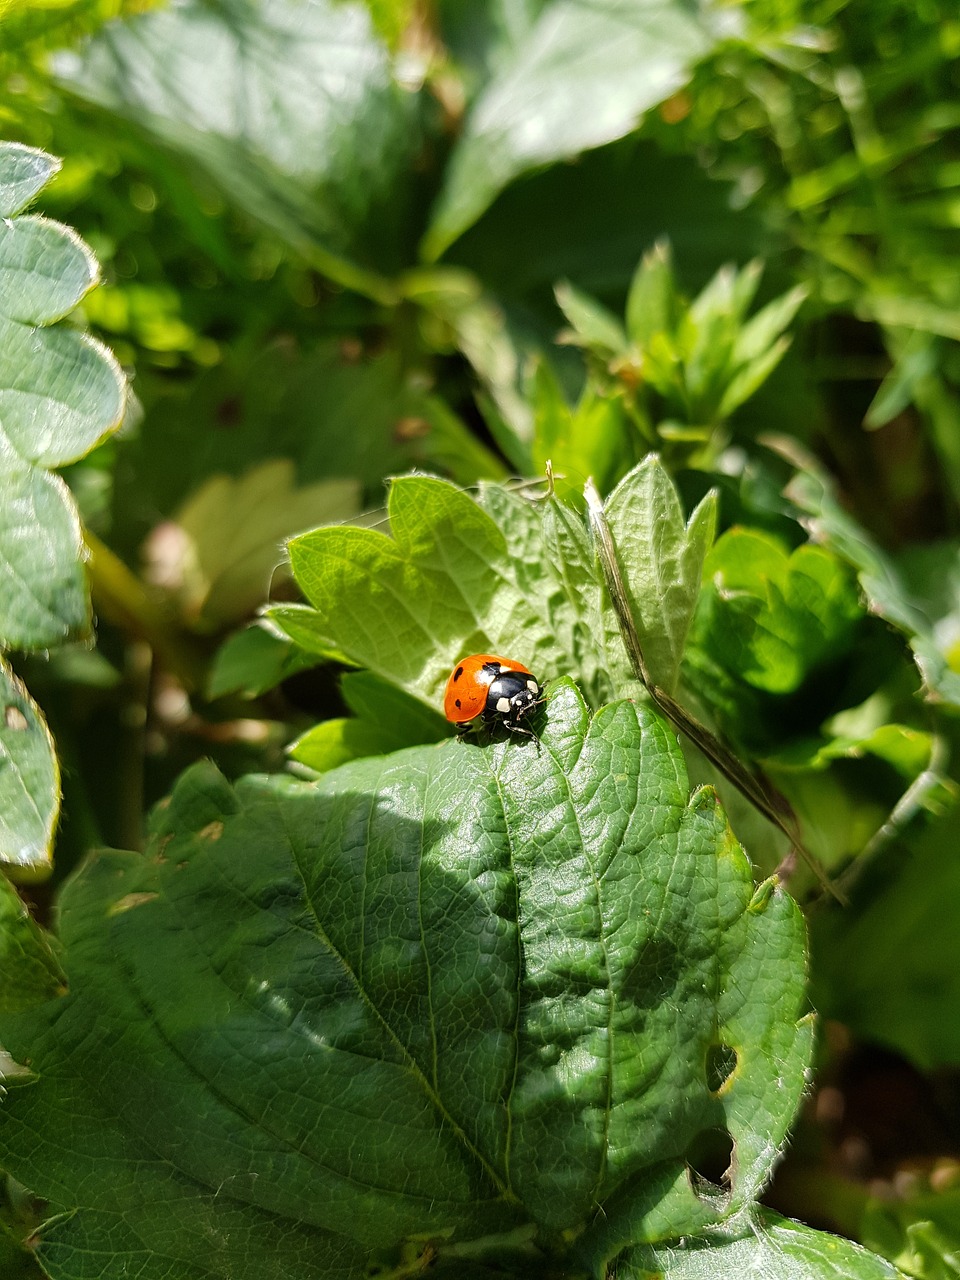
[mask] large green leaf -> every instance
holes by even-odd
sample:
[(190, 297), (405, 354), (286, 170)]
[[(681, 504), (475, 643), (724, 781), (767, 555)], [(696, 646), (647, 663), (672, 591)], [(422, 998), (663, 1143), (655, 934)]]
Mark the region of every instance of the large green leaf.
[(13, 143), (0, 144), (0, 486), (0, 646), (27, 648), (47, 647), (89, 630), (90, 606), (81, 560), (81, 537), (75, 507), (63, 482), (47, 470), (79, 459), (121, 422), (125, 383), (118, 367), (106, 349), (74, 328), (53, 323), (63, 318), (97, 281), (97, 264), (86, 247), (70, 229), (40, 217), (17, 215), (60, 165), (45, 153)]
[(339, 282), (378, 295), (385, 283), (357, 263), (393, 270), (407, 260), (402, 241), (411, 162), (418, 144), (417, 99), (394, 81), (391, 61), (361, 4), (320, 0), (308, 5), (286, 0), (259, 5), (243, 0), (189, 1), (108, 25), (79, 56), (64, 57), (57, 66), (63, 80), (74, 92), (131, 121), (166, 148), (185, 157), (210, 176), (237, 205), (263, 220)]
[[(42, 872), (49, 867), (60, 801), (59, 767), (49, 731), (36, 705), (21, 682), (16, 678), (4, 662), (0, 659), (0, 862), (18, 869), (20, 873)], [(0, 949), (7, 944), (0, 940)], [(12, 937), (11, 945), (18, 945)]]
[[(404, 477), (392, 483), (388, 508), (392, 537), (378, 530), (353, 527), (324, 527), (290, 542), (293, 572), (314, 609), (319, 631), (349, 658), (434, 704), (456, 660), (470, 652), (509, 652), (545, 678), (565, 671), (567, 659), (561, 643), (537, 611), (538, 596), (556, 588), (557, 576), (547, 565), (539, 572), (536, 596), (518, 580), (503, 530), (472, 498), (452, 485), (426, 477)], [(293, 639), (306, 648), (309, 639), (300, 631), (289, 631)], [(271, 614), (286, 628), (285, 610)]]
[[(392, 536), (369, 528), (327, 527), (294, 539), (289, 546), (294, 573), (314, 610), (275, 608), (270, 615), (301, 647), (327, 653), (333, 645), (349, 658), (435, 705), (450, 671), (459, 658), (470, 652), (505, 653), (522, 661), (543, 679), (576, 670), (592, 705), (636, 687), (596, 566), (593, 549), (580, 515), (558, 501), (533, 502), (494, 485), (482, 487), (479, 502), (447, 483), (426, 477), (405, 477), (392, 483), (388, 509)], [(713, 534), (714, 500), (704, 501), (685, 525), (674, 487), (657, 459), (652, 457), (629, 475), (611, 499), (610, 518), (619, 537), (623, 573), (635, 599), (657, 678), (667, 688), (672, 687), (699, 587), (702, 560)]]
[(688, 6), (675, 0), (557, 0), (547, 7), (475, 103), (451, 162), (424, 246), (427, 256), (435, 259), (476, 220), (509, 182), (524, 173), (602, 145), (632, 132), (642, 114), (684, 85), (694, 64), (712, 47), (714, 38)]
[[(709, 788), (690, 795), (675, 735), (656, 714), (627, 701), (610, 705), (592, 719), (569, 681), (552, 688), (541, 744), (451, 742), (348, 765), (309, 785), (261, 776), (229, 787), (209, 765), (190, 770), (159, 814), (146, 856), (106, 852), (87, 864), (63, 895), (61, 928), (71, 995), (31, 1015), (0, 1016), (0, 1040), (36, 1077), (29, 1085), (13, 1080), (0, 1115), (0, 1157), (15, 1177), (67, 1213), (44, 1230), (39, 1255), (53, 1280), (77, 1280), (135, 1270), (142, 1280), (352, 1277), (414, 1235), (451, 1261), (474, 1242), (524, 1264), (525, 1275), (556, 1275), (558, 1249), (578, 1268), (641, 1241), (673, 1240), (723, 1222), (753, 1200), (769, 1175), (802, 1092), (813, 1028), (803, 1013), (803, 919), (774, 880), (754, 890), (749, 866)], [(686, 1157), (702, 1136), (720, 1131), (736, 1149), (731, 1184), (724, 1192), (689, 1174)]]

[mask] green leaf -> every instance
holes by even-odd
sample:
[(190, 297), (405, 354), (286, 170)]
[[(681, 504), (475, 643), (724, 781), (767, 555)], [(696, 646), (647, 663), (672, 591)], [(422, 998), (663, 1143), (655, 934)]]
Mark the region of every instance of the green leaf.
[(171, 591), (183, 616), (200, 630), (216, 631), (250, 615), (269, 594), (278, 574), (281, 580), (287, 575), (282, 548), (286, 538), (321, 521), (345, 520), (358, 514), (360, 503), (359, 483), (349, 479), (329, 479), (298, 487), (293, 462), (288, 459), (274, 459), (258, 464), (238, 479), (223, 474), (211, 477), (186, 501), (170, 522), (159, 526), (146, 546), (152, 580)]
[[(900, 1194), (894, 1198), (875, 1196), (868, 1200), (860, 1226), (860, 1235), (866, 1245), (888, 1258), (907, 1275), (922, 1280), (952, 1280), (957, 1273), (957, 1260), (960, 1255), (960, 1189), (954, 1184), (936, 1189), (923, 1183), (916, 1174), (911, 1187), (908, 1175), (899, 1182)], [(948, 1175), (955, 1172), (947, 1166)]]
[(768, 1277), (772, 1280), (904, 1280), (899, 1271), (884, 1259), (843, 1238), (793, 1222), (765, 1209), (744, 1216), (730, 1227), (707, 1236), (631, 1251), (626, 1261), (620, 1263), (617, 1274), (625, 1280), (725, 1280), (737, 1276)]
[(232, 633), (217, 651), (211, 667), (207, 688), (208, 697), (215, 699), (231, 693), (238, 693), (250, 698), (256, 698), (291, 676), (316, 664), (313, 657), (305, 653), (266, 623), (260, 622)]
[(660, 240), (644, 255), (634, 274), (628, 294), (626, 308), (626, 327), (631, 341), (640, 348), (646, 347), (655, 333), (672, 332), (675, 326), (678, 306), (674, 281), (670, 241)]
[(0, 218), (9, 219), (26, 207), (60, 169), (62, 164), (60, 160), (38, 149), (14, 142), (3, 142), (2, 147), (2, 180), (0, 184)]
[(545, 473), (549, 462), (555, 476), (556, 491), (562, 496), (579, 495), (587, 478), (592, 476), (602, 492), (606, 492), (624, 474), (632, 460), (631, 444), (635, 435), (633, 424), (628, 421), (621, 396), (616, 393), (605, 394), (588, 382), (576, 405), (571, 407), (550, 367), (542, 363), (538, 368), (534, 384), (534, 434), (530, 446), (533, 469)]
[(698, 643), (740, 680), (769, 693), (790, 693), (799, 687), (810, 670), (848, 650), (856, 628), (865, 616), (852, 575), (842, 560), (820, 547), (806, 545), (789, 554), (771, 534), (735, 528), (722, 535), (706, 561), (705, 572), (710, 584), (705, 604), (706, 631), (698, 633)]
[(506, 189), (475, 226), (449, 251), (448, 260), (470, 270), (507, 310), (507, 318), (521, 334), (535, 316), (543, 348), (548, 348), (558, 326), (554, 290), (558, 280), (567, 279), (617, 313), (643, 255), (669, 235), (679, 287), (693, 293), (725, 262), (742, 259), (768, 243), (769, 231), (758, 221), (755, 209), (731, 209), (733, 190), (727, 183), (708, 177), (692, 157), (665, 152), (642, 133), (583, 155), (576, 164), (559, 164), (529, 175)]
[[(63, 56), (58, 65), (62, 81), (75, 93), (130, 121), (166, 150), (201, 168), (238, 206), (270, 226), (335, 281), (381, 299), (390, 292), (384, 280), (367, 268), (394, 270), (407, 260), (402, 244), (411, 162), (419, 142), (416, 97), (394, 82), (391, 60), (362, 6), (320, 0), (306, 7), (294, 0), (273, 0), (265, 7), (242, 0), (191, 1), (108, 24), (80, 55)], [(203, 49), (203, 74), (198, 74), (197, 49)]]
[(75, 506), (64, 484), (46, 470), (79, 459), (121, 422), (125, 390), (123, 375), (106, 349), (74, 328), (56, 324), (97, 281), (97, 266), (87, 247), (67, 227), (35, 216), (15, 216), (59, 165), (52, 157), (17, 144), (0, 144), (0, 208), (7, 211), (0, 225), (0, 483), (5, 498), (0, 508), (0, 646), (40, 649), (86, 633), (90, 624), (90, 603), (82, 565), (81, 537)]
[(356, 718), (340, 718), (323, 721), (301, 736), (288, 750), (293, 759), (318, 772), (325, 772), (351, 760), (388, 753), (411, 745), (439, 741), (450, 734), (450, 727), (440, 714), (371, 672), (358, 672), (345, 675), (340, 682), (344, 700)]
[(816, 1003), (825, 1015), (844, 1021), (858, 1037), (892, 1047), (925, 1070), (960, 1063), (960, 1027), (954, 1014), (960, 995), (960, 976), (953, 960), (960, 922), (960, 869), (956, 855), (960, 834), (960, 809), (955, 805), (945, 817), (914, 824), (904, 840), (894, 841), (876, 873), (868, 877), (847, 911), (823, 911), (814, 925)]
[(606, 356), (620, 353), (627, 345), (626, 334), (619, 320), (608, 310), (591, 297), (568, 282), (563, 282), (555, 287), (556, 300), (573, 328), (572, 339), (579, 345), (586, 347)]
[[(778, 442), (776, 447), (803, 469), (797, 472), (787, 489), (787, 494), (803, 512), (812, 538), (830, 548), (854, 567), (871, 609), (906, 635), (925, 685), (925, 693), (928, 700), (960, 707), (960, 658), (955, 647), (945, 652), (935, 627), (925, 612), (923, 600), (916, 598), (913, 581), (909, 585), (893, 561), (839, 501), (834, 484), (813, 459), (791, 442)], [(932, 594), (936, 589), (929, 580), (917, 585)], [(948, 632), (955, 635), (954, 628), (948, 625)]]
[(607, 501), (606, 512), (626, 581), (628, 600), (653, 682), (671, 694), (676, 687), (685, 644), (698, 599), (705, 557), (713, 541), (716, 519), (716, 494), (708, 493), (685, 523), (677, 491), (659, 458), (652, 454), (623, 480)]
[(0, 873), (0, 1012), (15, 1013), (43, 1003), (66, 991), (64, 974), (48, 938), (34, 921), (13, 886), (4, 875)]
[(545, 8), (521, 45), (480, 96), (468, 118), (463, 136), (456, 148), (423, 246), (427, 258), (436, 259), (479, 217), (508, 183), (526, 172), (618, 139), (633, 131), (643, 113), (665, 99), (687, 82), (692, 66), (712, 48), (713, 37), (689, 9), (673, 0), (651, 0), (640, 7), (629, 0), (559, 0)]
[[(436, 1255), (497, 1236), (508, 1263), (520, 1232), (526, 1274), (536, 1274), (540, 1229), (555, 1272), (563, 1257), (612, 1257), (639, 1238), (701, 1233), (751, 1202), (768, 1177), (803, 1089), (813, 1030), (803, 1012), (803, 922), (794, 903), (773, 880), (754, 891), (749, 866), (709, 788), (690, 796), (675, 733), (650, 710), (622, 701), (589, 718), (570, 682), (552, 688), (541, 744), (448, 742), (349, 765), (308, 785), (262, 776), (229, 787), (209, 765), (188, 771), (158, 816), (146, 855), (107, 853), (88, 863), (65, 892), (60, 913), (71, 994), (38, 1014), (0, 1017), (0, 1040), (18, 1060), (30, 1060), (35, 1083), (12, 1082), (0, 1118), (0, 1157), (13, 1175), (67, 1213), (44, 1228), (39, 1257), (54, 1280), (134, 1270), (144, 1280), (355, 1278), (374, 1257), (412, 1237), (434, 1241)], [(689, 1180), (684, 1156), (701, 1134), (721, 1129), (737, 1147), (733, 1187), (719, 1196)]]
[[(470, 497), (446, 482), (423, 477), (404, 477), (391, 484), (388, 510), (392, 537), (376, 530), (352, 527), (326, 527), (292, 540), (289, 549), (295, 577), (315, 610), (317, 628), (351, 660), (400, 685), (434, 706), (455, 662), (467, 652), (505, 652), (522, 637), (524, 652), (514, 655), (542, 676), (564, 670), (562, 653), (513, 576), (504, 534)], [(286, 627), (285, 616), (274, 610), (269, 615), (301, 645), (304, 637)]]
[[(369, 501), (380, 502), (384, 475), (451, 462), (462, 440), (462, 423), (433, 396), (425, 394), (394, 351), (348, 360), (337, 344), (326, 339), (303, 355), (288, 344), (272, 343), (251, 359), (233, 354), (192, 382), (187, 393), (174, 386), (153, 404), (135, 440), (121, 442), (137, 471), (142, 490), (165, 516), (173, 516), (202, 481), (214, 476), (240, 477), (264, 462), (288, 457), (294, 463), (299, 486), (330, 479), (359, 478)], [(457, 478), (470, 485), (480, 476), (496, 478), (503, 470), (479, 444), (462, 450)], [(319, 511), (313, 525), (324, 517)]]
[(300, 604), (270, 606), (264, 610), (264, 617), (305, 653), (316, 661), (327, 662), (336, 662), (346, 665), (359, 665), (341, 652), (325, 633), (316, 610)]
[(40, 712), (23, 685), (0, 659), (0, 861), (22, 873), (43, 874), (49, 871), (54, 831), (59, 811), (60, 795), (59, 769), (52, 739)]

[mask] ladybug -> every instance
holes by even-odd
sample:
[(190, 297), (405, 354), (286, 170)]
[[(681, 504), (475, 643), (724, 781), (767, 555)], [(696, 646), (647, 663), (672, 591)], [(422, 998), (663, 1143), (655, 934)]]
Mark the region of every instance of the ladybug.
[(477, 721), (490, 726), (501, 725), (509, 731), (538, 739), (537, 735), (520, 724), (544, 701), (537, 681), (525, 666), (509, 658), (487, 654), (478, 654), (463, 658), (454, 669), (446, 686), (444, 708), (445, 717), (457, 726), (458, 733), (466, 733)]

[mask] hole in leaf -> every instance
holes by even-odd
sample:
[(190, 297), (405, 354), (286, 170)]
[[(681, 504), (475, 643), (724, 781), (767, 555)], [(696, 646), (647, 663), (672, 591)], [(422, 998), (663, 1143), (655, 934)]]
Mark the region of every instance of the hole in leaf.
[(709, 1091), (714, 1094), (719, 1093), (727, 1083), (736, 1069), (738, 1061), (736, 1050), (725, 1044), (719, 1042), (710, 1045), (707, 1052), (706, 1067), (706, 1074)]
[(690, 1144), (685, 1154), (688, 1175), (694, 1194), (705, 1199), (714, 1199), (727, 1196), (732, 1186), (735, 1145), (733, 1138), (726, 1128), (717, 1127), (701, 1131)]

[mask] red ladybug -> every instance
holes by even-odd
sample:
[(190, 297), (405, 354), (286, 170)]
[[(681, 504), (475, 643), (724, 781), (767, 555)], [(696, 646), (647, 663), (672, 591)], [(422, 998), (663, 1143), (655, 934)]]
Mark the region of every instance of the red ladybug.
[(478, 719), (485, 725), (501, 725), (511, 732), (537, 738), (535, 734), (520, 724), (543, 702), (538, 683), (529, 670), (520, 663), (508, 658), (489, 654), (467, 656), (457, 664), (447, 684), (444, 701), (444, 712), (447, 719), (457, 725), (458, 733), (466, 732)]

